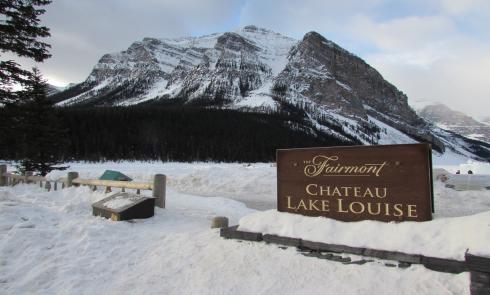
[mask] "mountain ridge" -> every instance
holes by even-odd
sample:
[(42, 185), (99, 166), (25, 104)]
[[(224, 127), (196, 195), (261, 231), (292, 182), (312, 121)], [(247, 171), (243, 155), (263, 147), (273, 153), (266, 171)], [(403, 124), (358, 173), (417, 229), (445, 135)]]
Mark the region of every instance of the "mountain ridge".
[(442, 103), (435, 103), (426, 106), (416, 112), (421, 116), (421, 117), (443, 129), (453, 131), (463, 136), (476, 140), (478, 140), (490, 143), (490, 124), (483, 122), (481, 122), (462, 112), (453, 110)]
[(247, 26), (235, 31), (212, 34), (198, 37), (168, 38), (147, 38), (133, 43), (124, 51), (103, 55), (85, 81), (51, 97), (59, 106), (82, 105), (107, 106), (122, 106), (146, 103), (186, 105), (260, 112), (282, 112), (299, 116), (306, 126), (311, 126), (312, 134), (318, 131), (363, 144), (404, 143), (421, 141), (431, 143), (436, 151), (442, 153), (448, 148), (453, 151), (474, 158), (479, 158), (472, 143), (454, 145), (444, 134), (420, 118), (408, 104), (407, 96), (384, 78), (379, 72), (363, 60), (315, 32), (307, 32), (302, 39), (298, 40), (255, 26)]

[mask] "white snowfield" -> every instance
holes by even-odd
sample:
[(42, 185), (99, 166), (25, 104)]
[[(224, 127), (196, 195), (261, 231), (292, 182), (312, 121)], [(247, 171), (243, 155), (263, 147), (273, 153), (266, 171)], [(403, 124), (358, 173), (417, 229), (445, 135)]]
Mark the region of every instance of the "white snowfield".
[[(166, 209), (155, 208), (155, 216), (149, 219), (119, 222), (92, 216), (91, 204), (107, 196), (100, 191), (92, 192), (88, 187), (70, 188), (49, 193), (34, 185), (22, 185), (0, 188), (0, 294), (469, 294), (469, 273), (456, 275), (430, 271), (417, 264), (405, 269), (386, 267), (380, 261), (361, 265), (345, 265), (335, 262), (302, 256), (293, 247), (283, 250), (274, 245), (221, 239), (216, 229), (210, 229), (211, 219), (216, 216), (228, 216), (231, 224), (237, 224), (240, 219), (259, 212), (253, 208), (272, 208), (276, 198), (276, 168), (269, 164), (165, 163), (122, 162), (97, 164), (81, 163), (71, 164), (70, 171), (78, 171), (82, 177), (99, 177), (105, 169), (119, 170), (137, 181), (149, 181), (154, 173), (165, 173), (168, 178)], [(415, 245), (408, 237), (427, 241), (422, 246), (436, 249), (428, 242), (432, 239), (439, 241), (441, 235), (449, 238), (440, 254), (458, 252), (462, 242), (480, 229), (481, 243), (488, 243), (490, 219), (490, 191), (457, 192), (439, 183), (436, 187), (436, 212), (434, 223), (441, 225), (439, 231), (433, 230), (414, 235), (419, 224), (389, 224), (377, 222), (346, 223), (343, 235), (358, 243), (375, 244), (380, 237), (375, 232), (384, 227), (398, 227), (399, 231), (392, 230), (392, 236), (384, 236), (386, 245), (394, 249), (404, 241), (408, 245)], [(331, 220), (326, 232), (334, 232), (339, 224)], [(66, 172), (55, 172), (48, 177), (66, 176)], [(448, 232), (444, 234), (444, 226), (448, 226)], [(475, 242), (469, 246), (479, 245)]]

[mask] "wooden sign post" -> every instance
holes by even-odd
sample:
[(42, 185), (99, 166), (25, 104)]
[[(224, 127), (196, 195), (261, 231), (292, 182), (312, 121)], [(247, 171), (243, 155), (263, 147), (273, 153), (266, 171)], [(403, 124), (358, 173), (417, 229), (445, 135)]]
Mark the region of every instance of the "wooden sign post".
[(376, 220), (383, 221), (426, 221), (432, 219), (432, 178), (431, 149), (429, 144), (408, 144), (402, 145), (367, 146), (277, 150), (277, 174), (278, 194), (277, 199), (278, 211), (294, 213), (310, 216), (323, 216), (344, 221)]

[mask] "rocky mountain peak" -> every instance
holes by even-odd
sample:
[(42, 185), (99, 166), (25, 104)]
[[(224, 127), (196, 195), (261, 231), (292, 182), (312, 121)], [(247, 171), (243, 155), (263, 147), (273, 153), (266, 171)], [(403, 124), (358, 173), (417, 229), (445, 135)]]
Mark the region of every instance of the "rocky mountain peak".
[[(309, 88), (293, 86), (302, 90), (301, 96), (312, 97), (319, 102), (325, 103), (332, 108), (337, 108), (347, 113), (365, 118), (368, 113), (383, 121), (387, 119), (377, 113), (385, 114), (389, 112), (394, 120), (408, 122), (412, 125), (423, 124), (415, 113), (408, 105), (406, 96), (383, 78), (377, 71), (360, 58), (350, 53), (331, 41), (313, 31), (306, 34), (300, 42), (294, 46), (290, 53), (290, 64), (281, 78), (296, 80), (300, 84), (308, 84)], [(278, 79), (284, 85), (284, 79)]]
[(306, 43), (310, 43), (315, 44), (319, 47), (320, 43), (327, 44), (333, 44), (333, 42), (327, 39), (323, 36), (315, 31), (310, 31), (303, 36), (302, 42)]
[[(295, 128), (302, 128), (311, 133), (325, 132), (349, 141), (368, 144), (425, 141), (431, 142), (438, 151), (444, 151), (445, 143), (431, 131), (429, 126), (408, 106), (407, 97), (366, 62), (316, 32), (307, 32), (300, 41), (263, 28), (250, 25), (232, 32), (217, 33), (198, 37), (166, 38), (147, 38), (133, 43), (124, 51), (104, 55), (95, 66), (86, 81), (52, 97), (60, 106), (77, 105), (131, 105), (145, 103), (174, 103), (280, 114), (286, 116), (293, 116), (298, 123)], [(393, 139), (388, 136), (387, 127), (405, 135), (397, 136)]]
[(472, 117), (462, 112), (456, 111), (441, 103), (435, 103), (437, 104), (428, 105), (419, 110), (418, 113), (421, 117), (443, 129), (452, 131), (469, 138), (484, 141), (490, 144), (490, 125), (477, 121)]
[(274, 33), (274, 32), (265, 28), (258, 27), (254, 25), (248, 25), (244, 27), (243, 26), (242, 31), (247, 32), (258, 33), (256, 32), (265, 33)]
[(314, 31), (310, 31), (303, 36), (302, 42), (306, 44), (312, 44), (314, 47), (327, 46), (335, 50), (343, 53), (346, 54), (352, 55), (351, 53), (344, 49), (333, 41), (329, 40), (320, 34)]
[(228, 32), (218, 37), (217, 42), (215, 48), (222, 50), (226, 48), (235, 51), (242, 51), (240, 50), (249, 51), (257, 51), (261, 50), (250, 41), (244, 37), (236, 33)]

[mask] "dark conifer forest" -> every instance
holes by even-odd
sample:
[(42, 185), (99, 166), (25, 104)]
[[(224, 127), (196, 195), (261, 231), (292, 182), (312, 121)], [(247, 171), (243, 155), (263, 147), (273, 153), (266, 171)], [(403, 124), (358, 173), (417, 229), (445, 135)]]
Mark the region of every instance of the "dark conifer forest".
[[(302, 119), (286, 113), (252, 113), (230, 110), (196, 107), (147, 105), (130, 107), (76, 107), (58, 108), (54, 110), (60, 118), (61, 127), (68, 130), (66, 138), (59, 138), (58, 151), (52, 151), (62, 154), (64, 161), (79, 160), (95, 161), (118, 160), (203, 161), (244, 162), (274, 161), (276, 149), (283, 148), (348, 145), (353, 142), (322, 133)], [(4, 132), (0, 134), (0, 159), (20, 160), (18, 147), (22, 142), (17, 138), (15, 133)], [(0, 111), (2, 119), (8, 119), (10, 115), (7, 107)]]

